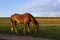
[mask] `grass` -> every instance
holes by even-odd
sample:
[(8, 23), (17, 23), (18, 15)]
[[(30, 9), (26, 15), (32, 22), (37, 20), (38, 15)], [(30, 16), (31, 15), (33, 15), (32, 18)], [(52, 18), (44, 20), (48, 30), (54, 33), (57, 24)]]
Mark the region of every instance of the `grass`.
[[(33, 33), (29, 34), (26, 30), (26, 34), (23, 34), (22, 30), (23, 32), (23, 24), (19, 25), (17, 25), (17, 27), (19, 34), (14, 33), (16, 32), (11, 32), (10, 27), (11, 29), (11, 25), (12, 26), (9, 18), (1, 18), (0, 21), (0, 33), (5, 34), (17, 35), (22, 36), (26, 36), (39, 37), (50, 38), (55, 40), (59, 40), (60, 38), (60, 20), (59, 22), (60, 18), (55, 19), (57, 18), (52, 19), (54, 18), (50, 19), (52, 18), (46, 18), (48, 19), (45, 18), (37, 19), (40, 24), (38, 33), (34, 33), (34, 30), (32, 24), (31, 27), (31, 32)], [(40, 22), (40, 20), (41, 20), (41, 21)], [(56, 20), (57, 20), (57, 21), (56, 22)], [(52, 21), (52, 22), (51, 23), (51, 21)]]
[[(17, 27), (19, 34), (18, 35), (23, 36), (28, 36), (37, 37), (41, 37), (54, 39), (60, 39), (60, 27), (56, 26), (42, 26), (44, 27), (40, 26), (39, 28), (39, 32), (38, 33), (34, 33), (33, 27), (31, 27), (31, 32), (33, 33), (29, 34), (30, 33), (23, 34), (22, 30), (23, 30), (23, 26), (21, 24), (22, 27), (18, 27), (17, 25)], [(0, 29), (0, 33), (5, 34), (17, 35), (15, 32), (11, 32), (10, 27), (11, 26), (1, 26)]]

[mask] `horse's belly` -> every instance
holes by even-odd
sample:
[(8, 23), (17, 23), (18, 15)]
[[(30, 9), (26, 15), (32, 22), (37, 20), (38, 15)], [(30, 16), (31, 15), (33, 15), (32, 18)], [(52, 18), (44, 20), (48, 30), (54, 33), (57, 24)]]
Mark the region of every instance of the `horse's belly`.
[(22, 24), (23, 22), (23, 20), (21, 20), (15, 19), (17, 23)]
[(16, 23), (23, 24), (23, 21), (19, 21)]

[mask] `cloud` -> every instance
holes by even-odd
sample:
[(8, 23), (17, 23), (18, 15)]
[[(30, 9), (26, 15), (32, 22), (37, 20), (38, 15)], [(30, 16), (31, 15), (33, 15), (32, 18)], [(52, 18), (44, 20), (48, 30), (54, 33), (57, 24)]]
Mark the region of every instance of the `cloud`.
[[(35, 17), (35, 15), (40, 16), (58, 16), (59, 15), (60, 16), (59, 12), (60, 14), (60, 0), (30, 0), (31, 3), (25, 4), (25, 8), (21, 8), (21, 10), (19, 11), (24, 12), (29, 12), (33, 14)], [(22, 10), (24, 11), (21, 11)]]

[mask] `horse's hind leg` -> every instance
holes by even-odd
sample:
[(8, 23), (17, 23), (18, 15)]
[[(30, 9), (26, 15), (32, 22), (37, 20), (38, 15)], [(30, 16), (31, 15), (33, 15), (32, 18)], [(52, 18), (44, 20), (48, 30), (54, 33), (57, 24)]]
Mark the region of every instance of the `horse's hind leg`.
[(13, 28), (12, 26), (11, 30), (13, 30), (18, 34), (16, 27), (16, 23), (12, 23)]
[(11, 27), (11, 32), (13, 32), (13, 27)]
[(30, 23), (28, 23), (28, 32), (31, 33), (30, 30)]

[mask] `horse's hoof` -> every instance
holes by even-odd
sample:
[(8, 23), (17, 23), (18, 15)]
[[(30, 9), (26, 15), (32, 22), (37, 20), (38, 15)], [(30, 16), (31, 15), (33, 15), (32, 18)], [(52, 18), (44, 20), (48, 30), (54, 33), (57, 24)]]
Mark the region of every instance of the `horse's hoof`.
[(18, 32), (15, 34), (20, 34)]
[(23, 34), (26, 34), (24, 31)]
[(31, 35), (31, 32), (27, 32), (30, 33)]

